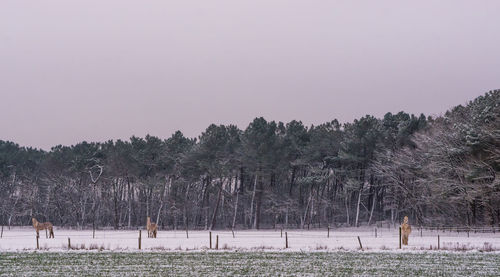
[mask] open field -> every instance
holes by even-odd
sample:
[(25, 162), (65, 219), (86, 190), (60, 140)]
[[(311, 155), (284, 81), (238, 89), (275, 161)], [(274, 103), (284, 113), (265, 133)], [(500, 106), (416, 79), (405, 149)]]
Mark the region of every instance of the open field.
[(94, 276), (109, 275), (132, 276), (164, 275), (183, 276), (235, 276), (239, 275), (268, 276), (284, 275), (289, 276), (309, 276), (313, 275), (324, 276), (354, 276), (359, 275), (372, 276), (500, 276), (500, 255), (491, 253), (451, 252), (378, 252), (345, 251), (325, 252), (267, 252), (263, 251), (253, 252), (221, 252), (208, 251), (204, 252), (68, 252), (9, 252), (0, 254), (0, 276), (18, 275), (31, 276), (72, 276), (79, 275)]
[[(246, 230), (234, 232), (234, 239), (231, 231), (212, 230), (212, 248), (216, 247), (217, 236), (219, 236), (219, 250), (244, 250), (248, 251), (263, 250), (273, 251), (285, 249), (286, 244), (285, 237), (288, 236), (288, 251), (303, 251), (356, 250), (360, 248), (358, 240), (359, 235), (364, 250), (399, 250), (399, 238), (398, 229), (390, 228), (379, 228), (375, 237), (375, 228), (354, 228), (332, 229), (328, 235), (327, 229), (305, 230), (284, 230), (282, 235), (280, 230), (268, 230), (254, 231)], [(39, 249), (53, 251), (64, 251), (68, 249), (68, 237), (72, 249), (87, 250), (98, 249), (115, 251), (133, 251), (138, 250), (139, 230), (97, 230), (93, 239), (92, 230), (79, 230), (55, 229), (55, 239), (46, 239), (44, 231), (40, 232)], [(438, 234), (439, 236), (439, 248), (446, 250), (461, 250), (500, 251), (500, 233), (475, 233), (423, 230), (421, 234), (419, 229), (415, 228), (410, 238), (408, 246), (403, 246), (403, 250), (435, 250), (438, 246)], [(187, 238), (185, 231), (159, 231), (157, 239), (147, 238), (147, 232), (142, 229), (141, 250), (167, 250), (176, 251), (203, 250), (210, 248), (209, 231), (189, 231)], [(9, 230), (5, 229), (0, 242), (0, 251), (15, 251), (36, 250), (35, 232), (32, 228), (24, 227)]]
[[(28, 276), (41, 275), (62, 276), (85, 275), (118, 275), (133, 276), (144, 275), (205, 276), (238, 275), (269, 276), (284, 275), (291, 276), (324, 275), (405, 276), (500, 276), (500, 233), (474, 233), (424, 230), (414, 229), (409, 245), (400, 250), (398, 228), (379, 228), (375, 237), (375, 228), (347, 228), (330, 230), (329, 237), (326, 229), (316, 230), (286, 230), (281, 237), (281, 230), (235, 231), (234, 239), (231, 231), (212, 231), (212, 251), (210, 247), (209, 231), (189, 231), (189, 239), (184, 231), (159, 231), (157, 239), (147, 238), (146, 231), (142, 231), (141, 250), (138, 249), (139, 230), (97, 230), (93, 239), (92, 230), (55, 229), (55, 239), (46, 239), (43, 231), (39, 240), (40, 250), (36, 250), (35, 231), (30, 228), (25, 227), (5, 230), (0, 241), (0, 276), (21, 275)], [(285, 233), (288, 237), (289, 248), (285, 248)], [(440, 241), (440, 251), (436, 251), (438, 234)], [(363, 251), (360, 250), (358, 235), (363, 245)], [(68, 237), (71, 242), (71, 250), (68, 250)], [(219, 235), (218, 251), (215, 245)]]

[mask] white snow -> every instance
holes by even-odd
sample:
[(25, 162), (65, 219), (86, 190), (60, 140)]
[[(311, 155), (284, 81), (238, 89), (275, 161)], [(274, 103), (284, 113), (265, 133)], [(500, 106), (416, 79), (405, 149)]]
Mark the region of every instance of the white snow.
[[(236, 230), (234, 239), (230, 230), (212, 230), (212, 248), (215, 248), (217, 234), (219, 238), (219, 250), (285, 250), (285, 232), (287, 232), (289, 247), (286, 251), (308, 251), (359, 250), (358, 236), (360, 237), (364, 250), (376, 251), (399, 250), (398, 229), (378, 228), (375, 239), (375, 228), (365, 227), (353, 228), (332, 229), (328, 238), (326, 229), (306, 230), (284, 230), (281, 238), (281, 230)], [(104, 250), (121, 251), (133, 251), (138, 250), (139, 230), (97, 230), (93, 239), (91, 230), (78, 230), (60, 229), (55, 227), (55, 239), (46, 239), (44, 230), (40, 232), (39, 245), (41, 249), (52, 251), (67, 250), (69, 237), (72, 248), (91, 249), (100, 248)], [(421, 237), (420, 232), (417, 228), (410, 236), (408, 246), (403, 246), (403, 250), (408, 251), (437, 249), (438, 234), (440, 238), (440, 248), (444, 250), (489, 250), (500, 251), (500, 233), (469, 233), (470, 237), (465, 233), (434, 231), (424, 230)], [(192, 250), (203, 250), (209, 248), (209, 231), (189, 231), (189, 238), (186, 238), (186, 232), (181, 230), (173, 231), (159, 231), (156, 239), (147, 237), (147, 232), (142, 230), (141, 249), (150, 251), (163, 250), (181, 251)], [(9, 230), (5, 228), (0, 243), (0, 251), (23, 251), (36, 249), (35, 229), (26, 227), (17, 227)]]

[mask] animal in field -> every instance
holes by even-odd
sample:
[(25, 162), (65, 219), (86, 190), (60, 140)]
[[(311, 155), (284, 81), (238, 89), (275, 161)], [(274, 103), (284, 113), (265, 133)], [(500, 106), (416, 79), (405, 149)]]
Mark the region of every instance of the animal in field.
[(152, 222), (151, 221), (150, 217), (148, 215), (147, 220), (147, 225), (148, 237), (151, 238), (156, 238), (157, 236), (157, 231), (158, 227), (156, 223)]
[[(42, 230), (48, 230), (49, 232), (49, 238), (55, 238), (54, 236), (53, 227), (52, 223), (48, 222), (43, 222), (45, 223), (38, 222), (33, 216), (32, 221), (34, 229), (35, 228), (37, 236), (39, 236), (39, 231)], [(47, 237), (47, 232), (46, 235)]]
[(408, 245), (408, 239), (411, 232), (411, 227), (408, 223), (408, 217), (406, 216), (405, 215), (403, 224), (401, 225), (402, 239), (402, 244), (404, 245)]

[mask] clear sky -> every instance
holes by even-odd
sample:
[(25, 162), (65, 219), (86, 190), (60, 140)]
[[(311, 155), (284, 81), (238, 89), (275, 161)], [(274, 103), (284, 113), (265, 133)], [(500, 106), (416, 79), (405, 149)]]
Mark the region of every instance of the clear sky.
[(253, 118), (259, 116), (278, 121), (302, 120), (306, 124), (319, 124), (336, 118), (343, 123), (368, 114), (380, 117), (387, 112), (407, 111), (411, 113), (440, 114), (453, 105), (462, 104), (491, 89), (500, 88), (500, 1), (402, 1), (226, 0), (179, 1), (157, 0), (0, 0), (0, 139), (14, 141), (22, 145), (46, 148), (59, 144), (68, 145), (83, 141), (101, 141), (150, 134), (167, 138), (177, 129), (192, 137), (199, 135), (209, 124), (235, 124), (244, 129)]

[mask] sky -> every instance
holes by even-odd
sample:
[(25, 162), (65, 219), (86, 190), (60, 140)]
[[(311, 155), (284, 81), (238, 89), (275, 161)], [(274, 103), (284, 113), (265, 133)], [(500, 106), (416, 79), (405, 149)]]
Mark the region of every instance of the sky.
[(463, 1), (459, 0), (413, 1), (235, 0), (190, 1), (146, 0), (0, 0), (0, 139), (47, 150), (56, 145), (70, 145), (83, 141), (105, 141), (149, 134), (168, 139), (177, 129), (190, 137), (196, 137), (210, 124), (235, 124), (244, 130), (255, 117), (263, 116), (268, 120), (282, 121), (301, 120), (305, 125), (318, 124), (337, 119), (341, 122), (350, 122), (367, 114), (381, 117), (386, 113), (404, 111), (415, 114), (438, 115), (455, 105), (463, 104), (490, 90), (500, 88), (500, 1)]

